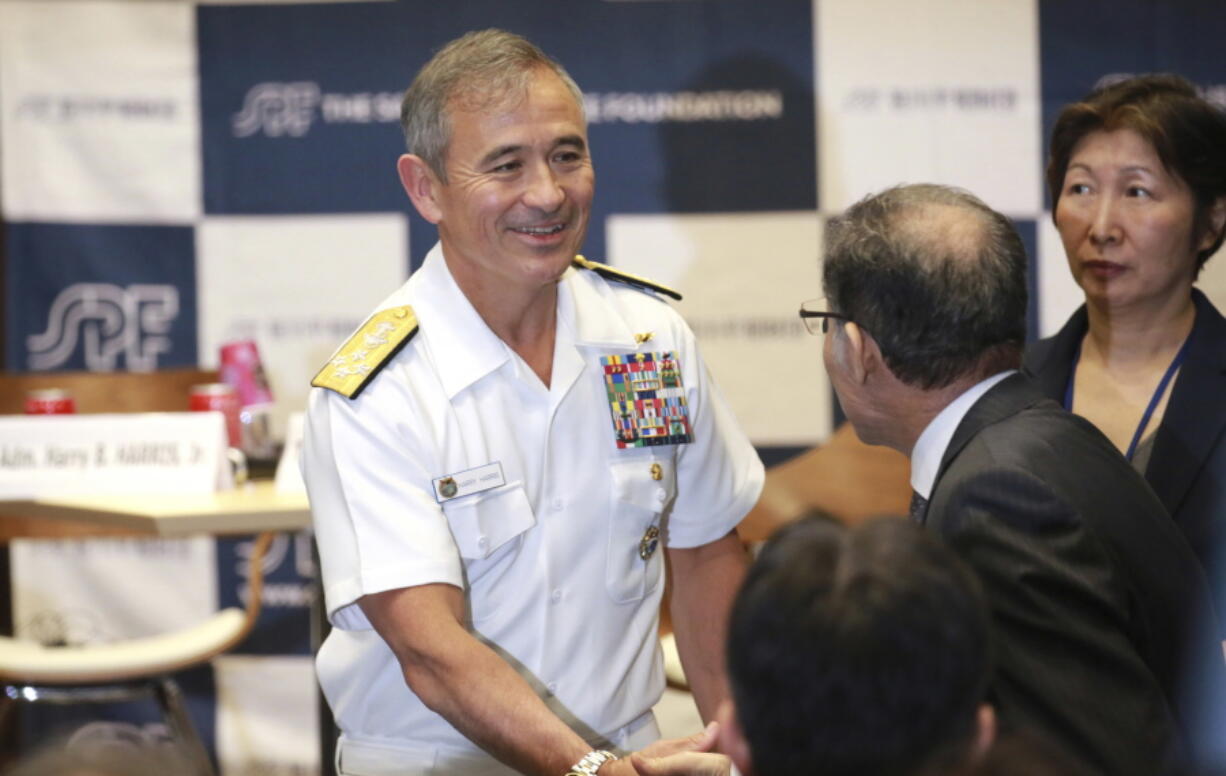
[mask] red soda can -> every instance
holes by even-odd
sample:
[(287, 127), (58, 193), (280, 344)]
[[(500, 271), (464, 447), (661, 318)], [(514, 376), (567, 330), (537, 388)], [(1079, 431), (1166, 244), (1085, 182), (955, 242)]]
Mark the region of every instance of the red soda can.
[(71, 394), (63, 389), (52, 388), (31, 390), (26, 393), (24, 408), (27, 415), (47, 415), (76, 414), (75, 402)]
[(241, 443), (241, 431), (238, 400), (234, 390), (228, 383), (210, 383), (191, 386), (189, 397), (189, 410), (194, 411), (218, 411), (224, 414), (229, 447), (239, 447)]
[(228, 342), (220, 347), (220, 376), (222, 381), (234, 387), (240, 407), (246, 408), (255, 405), (272, 404), (273, 398), (261, 362), (256, 343), (250, 340)]

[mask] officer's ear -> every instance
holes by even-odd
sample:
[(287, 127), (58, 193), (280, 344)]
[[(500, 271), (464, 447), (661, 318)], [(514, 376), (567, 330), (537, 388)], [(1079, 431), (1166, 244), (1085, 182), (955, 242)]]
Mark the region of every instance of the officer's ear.
[(421, 157), (411, 154), (405, 154), (400, 156), (397, 162), (397, 171), (403, 187), (419, 214), (429, 223), (438, 224), (442, 218), (442, 211), (436, 196), (443, 185), (433, 170)]

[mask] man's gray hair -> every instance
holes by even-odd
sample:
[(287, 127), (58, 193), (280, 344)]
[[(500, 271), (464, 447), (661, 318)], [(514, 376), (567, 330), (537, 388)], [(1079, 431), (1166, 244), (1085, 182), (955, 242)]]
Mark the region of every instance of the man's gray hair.
[(1012, 222), (965, 190), (932, 184), (898, 186), (861, 200), (827, 225), (822, 285), (833, 308), (864, 328), (876, 341), (889, 368), (900, 380), (924, 389), (941, 388), (965, 376), (986, 376), (1018, 365), (1025, 338), (1028, 300), (1026, 251)]
[(418, 73), (402, 99), (401, 120), (409, 153), (420, 156), (445, 184), (447, 179), (444, 161), (451, 134), (449, 111), (458, 100), (463, 110), (479, 110), (520, 97), (525, 93), (532, 78), (543, 68), (557, 75), (573, 96), (581, 112), (583, 108), (583, 93), (562, 66), (522, 36), (497, 29), (487, 29), (468, 33), (444, 45)]

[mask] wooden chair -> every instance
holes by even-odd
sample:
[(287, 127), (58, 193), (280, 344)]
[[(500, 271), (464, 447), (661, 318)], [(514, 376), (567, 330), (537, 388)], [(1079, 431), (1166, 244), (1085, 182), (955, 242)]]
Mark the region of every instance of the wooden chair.
[[(201, 776), (214, 772), (207, 753), (187, 713), (180, 690), (169, 674), (198, 665), (236, 646), (249, 634), (259, 614), (262, 583), (262, 559), (273, 534), (260, 534), (251, 561), (250, 595), (245, 609), (227, 608), (191, 628), (144, 638), (99, 645), (52, 647), (0, 636), (0, 730), (4, 730), (3, 719), (18, 703), (75, 704), (147, 699), (155, 700), (167, 725)], [(218, 371), (185, 368), (146, 372), (60, 372), (0, 373), (0, 414), (22, 414), (27, 391), (58, 387), (72, 394), (78, 414), (188, 411), (191, 386), (218, 381)], [(95, 525), (56, 521), (55, 534), (63, 538), (129, 534), (122, 529), (104, 530)], [(13, 538), (30, 534), (25, 523), (34, 518), (7, 516), (0, 518), (0, 545)]]
[(856, 523), (875, 516), (890, 515), (907, 516), (911, 497), (909, 460), (900, 453), (884, 447), (867, 445), (860, 441), (849, 423), (845, 423), (835, 431), (827, 442), (768, 470), (764, 489), (758, 503), (738, 526), (739, 536), (747, 543), (764, 541), (781, 526), (811, 511), (820, 511), (846, 523)]
[(205, 663), (238, 645), (251, 632), (259, 616), (263, 579), (262, 562), (274, 534), (265, 532), (257, 538), (250, 562), (248, 600), (245, 609), (227, 608), (191, 628), (153, 636), (103, 644), (75, 646), (49, 646), (0, 636), (0, 718), (18, 703), (77, 704), (153, 699), (157, 704), (164, 720), (198, 776), (211, 776), (215, 771), (183, 702), (181, 690), (170, 674)]

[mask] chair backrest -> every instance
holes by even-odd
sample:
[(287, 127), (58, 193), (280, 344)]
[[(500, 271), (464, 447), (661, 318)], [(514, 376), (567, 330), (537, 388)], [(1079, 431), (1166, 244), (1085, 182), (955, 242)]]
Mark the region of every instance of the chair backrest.
[(70, 685), (108, 683), (153, 677), (193, 667), (233, 648), (243, 641), (253, 629), (260, 614), (264, 573), (263, 563), (274, 534), (266, 531), (256, 538), (249, 561), (248, 596), (244, 610), (232, 608), (221, 610), (208, 619), (182, 630), (115, 642), (77, 646), (50, 646), (0, 636), (0, 684), (5, 691), (0, 693), (0, 700), (22, 696), (8, 690), (23, 685)]
[(26, 394), (30, 390), (57, 388), (67, 390), (74, 397), (77, 413), (148, 412), (187, 411), (190, 390), (193, 385), (218, 381), (218, 371), (185, 368), (143, 372), (54, 372), (0, 373), (0, 414), (23, 414)]

